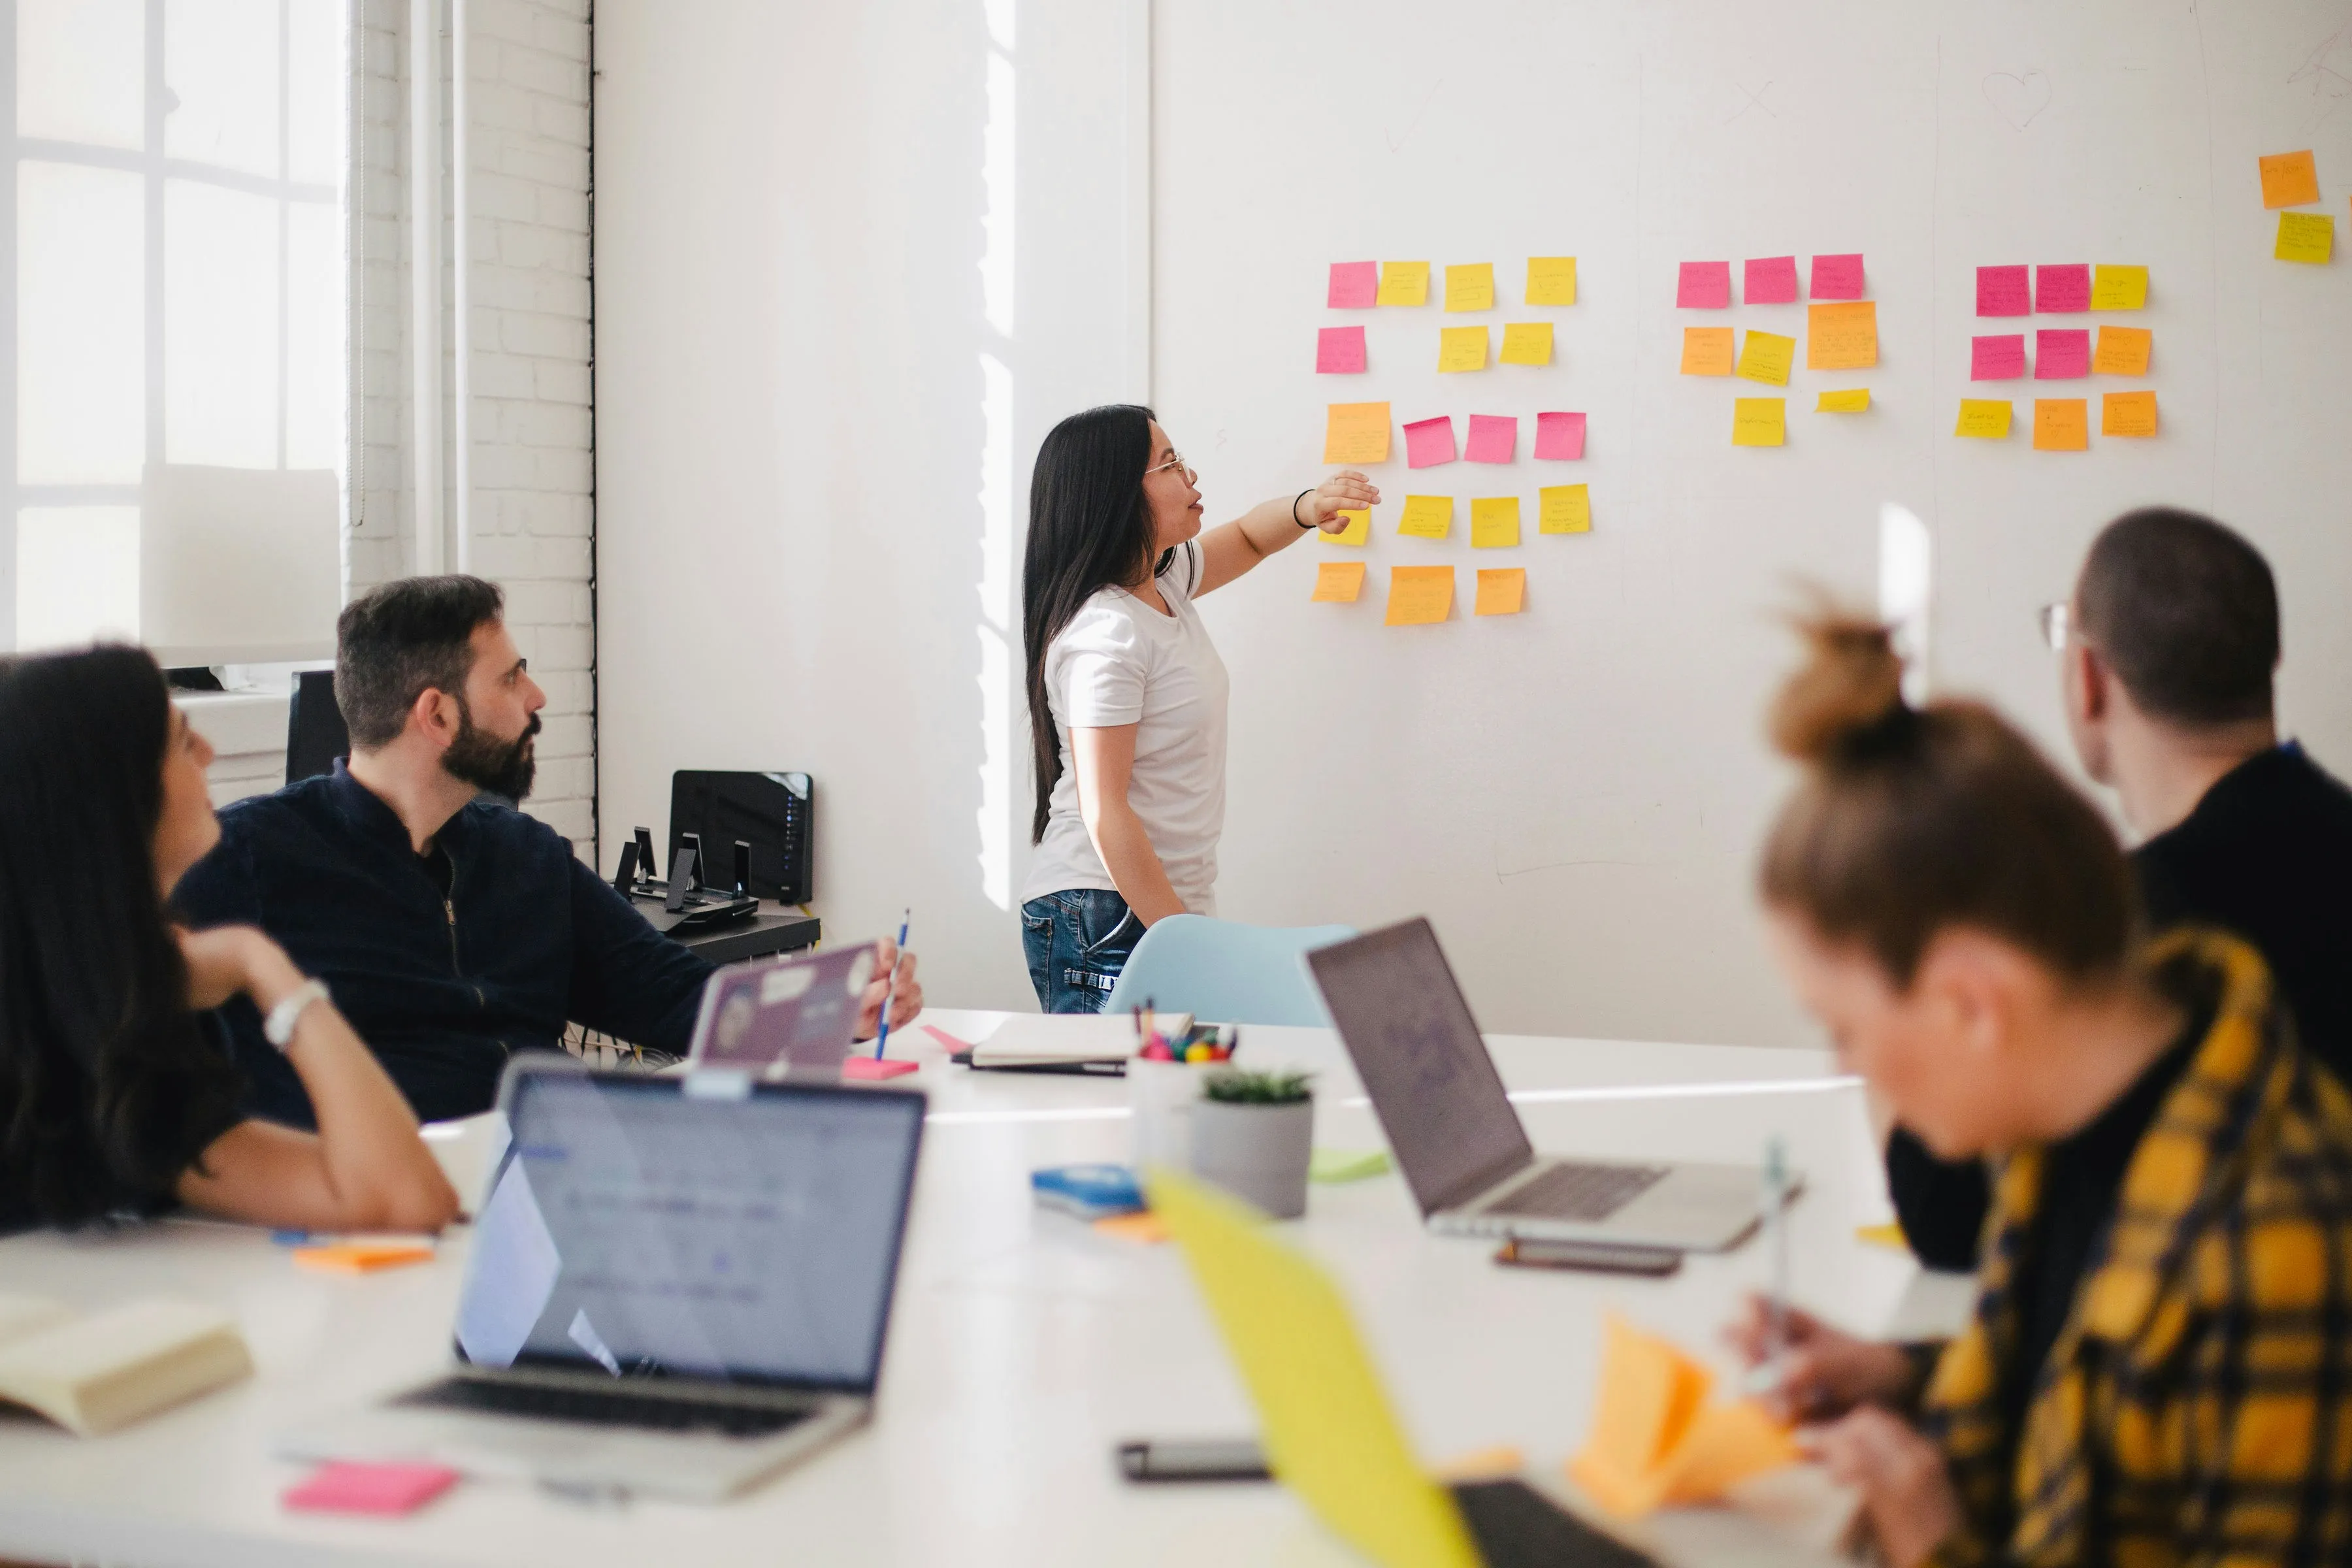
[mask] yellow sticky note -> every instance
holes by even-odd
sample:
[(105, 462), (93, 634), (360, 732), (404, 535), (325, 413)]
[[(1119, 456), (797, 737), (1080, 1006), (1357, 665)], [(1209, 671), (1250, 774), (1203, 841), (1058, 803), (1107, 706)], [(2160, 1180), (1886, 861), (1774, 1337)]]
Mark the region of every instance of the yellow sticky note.
[(1371, 464), (1387, 461), (1390, 444), (1390, 405), (1385, 402), (1328, 405), (1326, 445), (1323, 457), (1325, 463)]
[(1448, 312), (1489, 310), (1494, 306), (1494, 281), (1492, 263), (1448, 265), (1445, 268), (1445, 297), (1444, 309)]
[(1747, 334), (1735, 374), (1742, 378), (1775, 385), (1786, 385), (1794, 357), (1795, 339), (1786, 336), (1751, 330)]
[(1817, 397), (1816, 412), (1846, 413), (1866, 412), (1870, 407), (1870, 394), (1867, 388), (1821, 392)]
[(1425, 261), (1382, 262), (1376, 300), (1377, 305), (1419, 306), (1426, 302), (1430, 264)]
[(2141, 376), (2147, 374), (2152, 343), (2151, 330), (2104, 325), (2099, 328), (2092, 368), (2095, 374)]
[(1909, 1255), (1908, 1241), (1898, 1222), (1887, 1221), (1856, 1227), (1855, 1238), (1865, 1244)]
[(1539, 489), (1539, 533), (1560, 534), (1589, 532), (1592, 525), (1588, 484), (1579, 483), (1570, 485), (1544, 487)]
[(1482, 326), (1441, 329), (1441, 352), (1437, 369), (1442, 373), (1481, 371), (1486, 368), (1490, 329)]
[(1316, 531), (1319, 539), (1325, 543), (1361, 546), (1368, 543), (1370, 513), (1369, 509), (1342, 509), (1338, 515), (1348, 520), (1347, 527), (1337, 533), (1320, 529)]
[(1441, 623), (1449, 618), (1453, 603), (1454, 570), (1449, 566), (1400, 566), (1391, 568), (1389, 596), (1384, 624), (1390, 626)]
[(2147, 437), (2158, 435), (2158, 424), (2157, 395), (2152, 391), (2104, 394), (2101, 434), (2107, 437)]
[(1955, 433), (1958, 437), (1995, 439), (2004, 439), (2009, 436), (2012, 412), (2011, 404), (2005, 400), (1962, 399)]
[(1471, 542), (1474, 548), (1516, 547), (1520, 543), (1520, 510), (1518, 497), (1511, 496), (1496, 498), (1474, 498), (1472, 504), (1472, 522)]
[(1360, 596), (1367, 568), (1363, 561), (1333, 561), (1319, 563), (1315, 585), (1310, 603), (1355, 603)]
[(2321, 201), (2313, 151), (2303, 151), (2259, 157), (2259, 170), (2265, 209), (2315, 204)]
[(1528, 258), (1525, 303), (1531, 305), (1569, 306), (1576, 303), (1577, 285), (1577, 259), (1574, 256)]
[(1680, 374), (1689, 375), (1730, 375), (1734, 368), (1734, 330), (1727, 327), (1686, 327)]
[(2309, 264), (2326, 264), (2332, 258), (2333, 223), (2332, 215), (2281, 212), (2273, 258)]
[(1862, 301), (1808, 305), (1807, 369), (1856, 369), (1874, 367), (1878, 354), (1874, 301)]
[(2032, 448), (2039, 450), (2087, 450), (2088, 422), (2087, 399), (2079, 398), (2035, 399)]
[(2099, 264), (2095, 268), (2090, 308), (2094, 310), (2137, 310), (2145, 308), (2149, 271), (2145, 266), (2128, 266)]
[(1785, 418), (1786, 400), (1782, 398), (1743, 398), (1736, 399), (1732, 445), (1742, 447), (1780, 447), (1785, 443)]
[(1444, 539), (1449, 534), (1454, 500), (1450, 496), (1419, 495), (1407, 494), (1398, 530), (1400, 534), (1430, 539)]
[(1508, 364), (1544, 365), (1551, 362), (1553, 344), (1553, 325), (1548, 322), (1506, 324), (1499, 358), (1500, 363)]
[(1525, 596), (1526, 568), (1478, 569), (1475, 612), (1476, 616), (1515, 615), (1521, 612)]

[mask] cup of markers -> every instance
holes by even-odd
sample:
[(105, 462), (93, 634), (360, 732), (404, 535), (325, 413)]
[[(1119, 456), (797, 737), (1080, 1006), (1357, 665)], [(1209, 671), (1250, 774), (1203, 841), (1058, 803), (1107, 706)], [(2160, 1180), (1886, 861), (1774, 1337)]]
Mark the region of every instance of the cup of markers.
[(1134, 1011), (1139, 1047), (1125, 1073), (1130, 1098), (1133, 1166), (1139, 1171), (1157, 1166), (1186, 1171), (1191, 1165), (1191, 1112), (1202, 1095), (1202, 1068), (1230, 1061), (1240, 1046), (1239, 1029), (1234, 1026), (1192, 1025), (1188, 1016), (1157, 1015), (1148, 1005)]

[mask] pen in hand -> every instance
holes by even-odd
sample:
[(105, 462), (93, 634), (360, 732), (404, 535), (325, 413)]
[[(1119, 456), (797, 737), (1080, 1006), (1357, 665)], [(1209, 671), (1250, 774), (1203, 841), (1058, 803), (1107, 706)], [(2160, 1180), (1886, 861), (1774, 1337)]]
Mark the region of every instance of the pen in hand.
[(896, 977), (903, 960), (910, 926), (911, 911), (910, 907), (902, 912), (902, 922), (898, 934), (897, 949), (886, 983), (885, 994), (880, 1008), (880, 1024), (874, 1058), (877, 1060), (882, 1059), (890, 1029)]

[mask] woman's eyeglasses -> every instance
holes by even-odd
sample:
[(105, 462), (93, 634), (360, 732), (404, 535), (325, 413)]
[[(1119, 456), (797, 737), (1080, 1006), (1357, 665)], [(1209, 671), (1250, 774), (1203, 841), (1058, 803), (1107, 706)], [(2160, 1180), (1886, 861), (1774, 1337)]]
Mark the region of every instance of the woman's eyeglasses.
[(2065, 600), (2042, 605), (2038, 613), (2039, 626), (2043, 639), (2052, 651), (2063, 651), (2068, 645), (2070, 605)]
[(1163, 471), (1173, 469), (1181, 471), (1188, 483), (1193, 482), (1197, 477), (1196, 471), (1179, 454), (1172, 451), (1164, 462), (1146, 469), (1146, 477)]

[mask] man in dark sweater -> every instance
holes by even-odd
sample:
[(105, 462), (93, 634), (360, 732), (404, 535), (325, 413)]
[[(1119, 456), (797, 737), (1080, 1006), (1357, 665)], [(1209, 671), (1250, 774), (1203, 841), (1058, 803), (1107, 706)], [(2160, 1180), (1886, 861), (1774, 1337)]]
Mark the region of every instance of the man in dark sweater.
[[(352, 755), (331, 773), (223, 810), (220, 844), (179, 882), (173, 903), (189, 926), (253, 923), (277, 939), (304, 973), (319, 977), (424, 1121), (488, 1110), (506, 1060), (519, 1049), (559, 1047), (567, 1021), (675, 1055), (686, 1051), (709, 963), (655, 930), (549, 826), (515, 810), (533, 782), (542, 694), (503, 623), (500, 589), (469, 575), (396, 581), (352, 601), (339, 619), (335, 692), (352, 740)], [(223, 1011), (236, 1056), (252, 1083), (251, 1113), (305, 1127), (314, 1121), (308, 1099), (282, 1056), (265, 1042), (257, 1012), (240, 998)], [(891, 998), (893, 1025), (909, 1020), (922, 1004), (909, 953)], [(866, 995), (859, 1032), (874, 1033), (887, 982), (877, 980)]]
[[(2272, 686), (2281, 644), (2274, 580), (2261, 554), (2233, 531), (2205, 517), (2170, 509), (2144, 509), (2116, 519), (2095, 540), (2069, 603), (2044, 610), (2045, 631), (2062, 654), (2068, 728), (2087, 773), (2116, 790), (2123, 816), (2143, 840), (2133, 856), (2149, 929), (2191, 924), (2223, 927), (2247, 939), (2264, 955), (2306, 1047), (2343, 1081), (2352, 1084), (2352, 793), (2276, 731)], [(1895, 1128), (1885, 1152), (1895, 1212), (1916, 1255), (1932, 1267), (1972, 1269), (1990, 1198), (1982, 1164), (1938, 1163), (1906, 1130)]]

